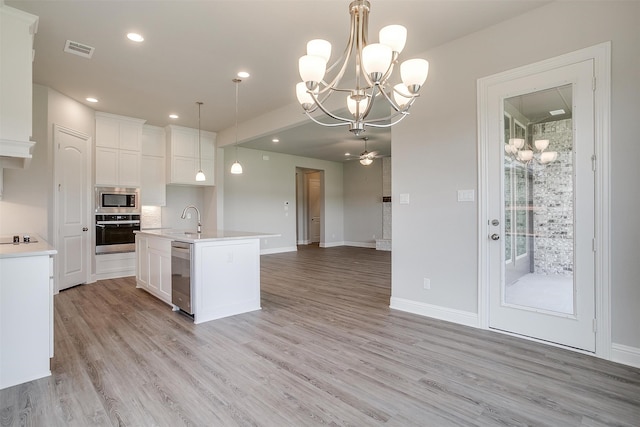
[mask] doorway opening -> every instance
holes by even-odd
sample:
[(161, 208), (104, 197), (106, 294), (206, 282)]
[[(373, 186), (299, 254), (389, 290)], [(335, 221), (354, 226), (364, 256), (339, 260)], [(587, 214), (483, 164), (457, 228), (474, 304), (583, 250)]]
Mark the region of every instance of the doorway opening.
[(322, 247), (324, 240), (324, 172), (321, 170), (301, 168), (296, 168), (296, 237), (297, 245), (317, 244)]

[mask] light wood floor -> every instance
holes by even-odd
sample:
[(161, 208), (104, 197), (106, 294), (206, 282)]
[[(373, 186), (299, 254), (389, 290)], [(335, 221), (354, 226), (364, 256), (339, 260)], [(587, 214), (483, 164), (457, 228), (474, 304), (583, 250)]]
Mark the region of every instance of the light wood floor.
[(0, 426), (23, 426), (236, 426), (468, 426), (519, 425), (578, 426), (640, 426), (640, 370), (491, 332), (459, 326), (389, 309), (390, 285), (390, 254), (369, 249), (300, 247), (299, 252), (262, 256), (262, 310), (195, 326), (190, 320), (134, 286), (134, 278), (108, 280), (67, 290), (55, 297), (55, 353), (51, 377), (0, 391)]

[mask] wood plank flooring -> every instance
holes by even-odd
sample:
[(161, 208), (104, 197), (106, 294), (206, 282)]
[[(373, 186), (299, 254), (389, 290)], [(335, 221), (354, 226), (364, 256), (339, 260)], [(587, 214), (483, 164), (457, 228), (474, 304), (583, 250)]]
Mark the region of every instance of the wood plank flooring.
[(55, 296), (55, 354), (50, 377), (0, 391), (0, 426), (495, 426), (640, 426), (640, 370), (544, 345), (396, 311), (390, 309), (390, 253), (361, 248), (342, 247), (322, 249), (312, 246), (290, 253), (262, 256), (262, 310), (198, 325), (136, 287), (133, 278), (113, 279), (69, 289)]

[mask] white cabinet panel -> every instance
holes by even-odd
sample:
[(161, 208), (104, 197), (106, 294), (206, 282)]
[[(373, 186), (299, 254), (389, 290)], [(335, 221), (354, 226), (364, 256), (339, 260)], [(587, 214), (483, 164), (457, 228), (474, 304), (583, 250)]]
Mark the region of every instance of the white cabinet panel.
[(142, 149), (140, 185), (140, 195), (142, 205), (151, 206), (166, 206), (166, 150), (165, 133), (164, 129), (155, 126), (145, 125), (142, 132)]
[(141, 204), (147, 206), (166, 206), (165, 161), (164, 157), (147, 156), (143, 155), (141, 162)]
[[(165, 128), (166, 133), (167, 173), (167, 183), (174, 184), (190, 185), (211, 186), (215, 184), (214, 180), (215, 176), (215, 146), (216, 134), (211, 132), (201, 131), (200, 142), (202, 156), (199, 156), (198, 129), (170, 125)], [(195, 176), (198, 171), (200, 162), (207, 181), (201, 182), (195, 181)]]
[(140, 165), (142, 130), (144, 120), (115, 115), (107, 113), (96, 112), (96, 185), (102, 185), (136, 187), (140, 186)]
[(137, 287), (145, 290), (168, 304), (171, 304), (171, 240), (158, 237), (158, 238), (142, 236), (138, 234), (136, 237), (136, 246), (137, 270), (136, 279)]
[(51, 333), (51, 288), (49, 255), (4, 258), (0, 259), (0, 389), (30, 381), (50, 375)]
[(96, 184), (101, 185), (107, 185), (118, 186), (118, 160), (119, 162), (118, 153), (119, 149), (100, 147), (96, 147), (96, 162), (95, 166)]
[(120, 186), (127, 187), (140, 187), (140, 176), (141, 156), (140, 152), (124, 150), (119, 150), (119, 161), (118, 182)]
[(29, 141), (32, 134), (32, 83), (33, 40), (38, 24), (38, 17), (0, 3), (0, 39), (2, 43), (2, 59), (0, 63), (0, 85), (2, 94), (0, 100), (0, 155), (14, 155), (10, 151), (16, 149), (16, 143), (22, 146), (19, 150), (19, 157), (30, 157), (29, 152), (33, 144)]

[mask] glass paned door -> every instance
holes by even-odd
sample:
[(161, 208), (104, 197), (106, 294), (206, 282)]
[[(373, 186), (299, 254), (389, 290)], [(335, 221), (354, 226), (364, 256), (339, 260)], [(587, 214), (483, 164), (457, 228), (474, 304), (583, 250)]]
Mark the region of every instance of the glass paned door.
[(487, 138), (490, 143), (486, 164), (488, 188), (486, 199), (488, 216), (487, 253), (489, 293), (488, 298), (488, 327), (590, 351), (595, 350), (595, 335), (593, 325), (595, 308), (594, 285), (594, 253), (592, 249), (595, 224), (595, 178), (591, 158), (594, 152), (594, 99), (592, 87), (593, 62), (588, 60), (519, 76), (487, 86)]

